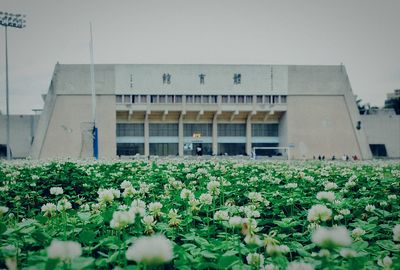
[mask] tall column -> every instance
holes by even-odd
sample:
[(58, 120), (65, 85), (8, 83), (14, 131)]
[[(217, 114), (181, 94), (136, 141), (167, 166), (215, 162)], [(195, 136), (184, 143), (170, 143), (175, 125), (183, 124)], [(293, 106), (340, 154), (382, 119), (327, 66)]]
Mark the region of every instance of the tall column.
[(148, 112), (146, 112), (144, 122), (144, 154), (145, 156), (149, 156), (150, 155), (149, 148), (149, 127)]
[(213, 119), (212, 128), (212, 151), (213, 155), (218, 155), (218, 123), (217, 118), (218, 112), (215, 112)]
[(246, 153), (247, 155), (251, 156), (251, 148), (252, 140), (251, 123), (251, 119), (252, 113), (249, 113), (247, 117), (246, 124)]
[(178, 127), (178, 150), (179, 156), (183, 156), (184, 154), (184, 134), (183, 117), (183, 113), (181, 113), (179, 118)]

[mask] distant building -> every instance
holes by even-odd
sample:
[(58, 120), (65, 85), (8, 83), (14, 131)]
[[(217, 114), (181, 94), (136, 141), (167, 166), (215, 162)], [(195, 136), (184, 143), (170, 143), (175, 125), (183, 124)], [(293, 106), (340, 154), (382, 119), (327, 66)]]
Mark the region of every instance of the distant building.
[(389, 93), (387, 94), (387, 98), (385, 101), (385, 108), (389, 108), (394, 110), (396, 113), (400, 115), (400, 89), (396, 89), (393, 93)]
[[(99, 130), (99, 154), (101, 158), (114, 158), (118, 156), (149, 155), (194, 155), (200, 145), (202, 155), (251, 155), (253, 147), (290, 147), (290, 157), (296, 159), (311, 158), (316, 155), (332, 156), (353, 155), (366, 159), (371, 158), (371, 152), (366, 139), (365, 129), (359, 127), (361, 120), (344, 66), (246, 65), (95, 65), (97, 104), (96, 124)], [(80, 158), (90, 157), (92, 152), (91, 94), (89, 65), (63, 65), (57, 64), (46, 99), (31, 152), (33, 158), (71, 157)], [(267, 155), (278, 154), (277, 151), (265, 151)]]

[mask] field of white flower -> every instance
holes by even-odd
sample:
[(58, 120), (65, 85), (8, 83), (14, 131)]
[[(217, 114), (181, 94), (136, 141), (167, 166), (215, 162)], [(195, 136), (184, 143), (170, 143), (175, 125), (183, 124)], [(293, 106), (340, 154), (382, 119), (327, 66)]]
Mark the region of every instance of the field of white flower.
[(0, 163), (0, 269), (269, 269), (400, 269), (400, 163), (366, 162), (349, 163), (333, 162), (246, 162), (213, 160), (205, 161), (164, 160), (160, 161), (100, 162), (75, 162), (71, 161)]

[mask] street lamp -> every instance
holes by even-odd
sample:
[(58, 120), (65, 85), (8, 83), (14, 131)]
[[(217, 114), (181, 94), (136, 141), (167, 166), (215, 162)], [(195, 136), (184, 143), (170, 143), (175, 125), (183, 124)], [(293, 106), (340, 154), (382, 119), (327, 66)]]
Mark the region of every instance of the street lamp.
[(10, 127), (9, 104), (9, 97), (8, 74), (8, 58), (7, 35), (7, 28), (9, 27), (20, 28), (24, 28), (25, 26), (25, 15), (18, 14), (14, 14), (0, 11), (0, 25), (4, 26), (5, 28), (5, 41), (6, 63), (6, 104), (7, 126), (7, 133), (6, 137), (7, 143), (6, 141), (7, 147), (7, 160), (11, 160), (10, 141)]

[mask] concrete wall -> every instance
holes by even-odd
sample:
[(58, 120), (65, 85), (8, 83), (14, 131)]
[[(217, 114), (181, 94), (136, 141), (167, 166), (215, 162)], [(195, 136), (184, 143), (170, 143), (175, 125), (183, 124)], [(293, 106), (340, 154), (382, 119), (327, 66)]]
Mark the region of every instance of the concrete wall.
[[(60, 95), (56, 97), (53, 112), (40, 151), (39, 158), (43, 159), (59, 157), (84, 158), (89, 158), (92, 156), (91, 119), (91, 96), (73, 95)], [(99, 158), (114, 158), (116, 155), (116, 130), (115, 96), (105, 96), (99, 95), (97, 98), (97, 106), (96, 121), (99, 132)]]
[(388, 157), (393, 158), (400, 158), (400, 115), (396, 115), (393, 110), (379, 110), (373, 114), (365, 115), (361, 115), (362, 127), (366, 130), (368, 144), (384, 144), (387, 151)]
[[(28, 157), (38, 121), (39, 119), (39, 115), (10, 115), (10, 146), (13, 158), (23, 158)], [(7, 139), (7, 119), (6, 115), (0, 115), (0, 144), (6, 145)]]
[(287, 124), (288, 144), (294, 144), (294, 148), (291, 150), (292, 158), (297, 159), (309, 159), (314, 156), (323, 155), (327, 158), (331, 158), (333, 154), (339, 159), (344, 153), (350, 156), (355, 154), (361, 158), (361, 153), (352, 124), (346, 104), (343, 96), (290, 96), (288, 99)]

